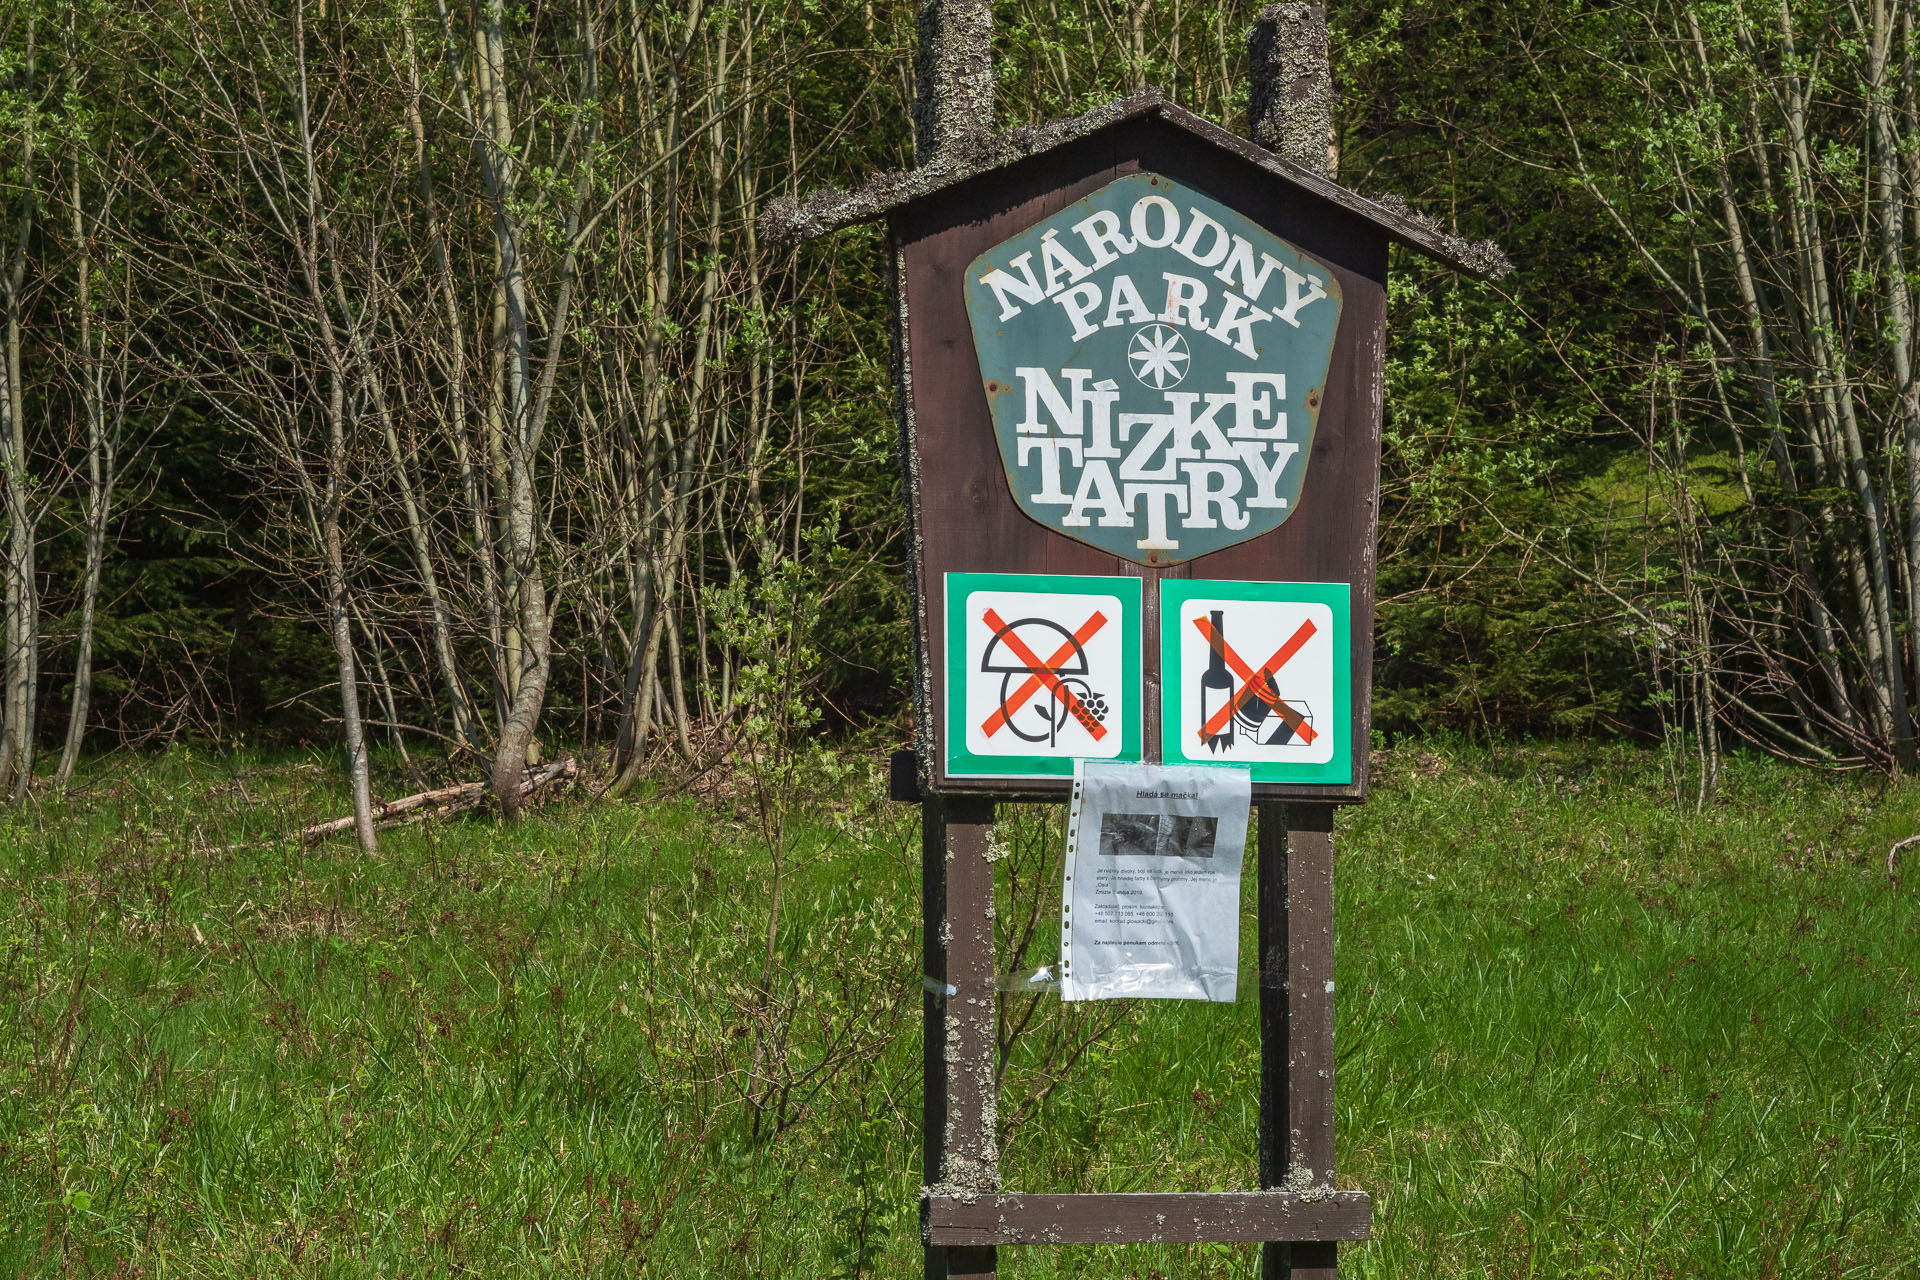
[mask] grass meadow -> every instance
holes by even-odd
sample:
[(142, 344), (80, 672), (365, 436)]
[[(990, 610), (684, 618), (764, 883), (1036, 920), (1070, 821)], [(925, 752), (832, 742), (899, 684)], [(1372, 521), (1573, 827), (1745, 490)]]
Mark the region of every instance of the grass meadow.
[[(11, 810), (0, 829), (0, 1276), (917, 1276), (920, 955), (916, 812), (881, 801), (878, 771), (806, 801), (791, 833), (768, 963), (772, 877), (750, 781), (707, 776), (622, 804), (566, 797), (511, 828), (480, 817), (389, 832), (372, 858), (341, 841), (306, 850), (271, 837), (343, 809), (329, 760), (223, 761), (182, 752), (144, 763), (100, 761), (74, 798)], [(1920, 1274), (1920, 938), (1920, 847), (1894, 887), (1882, 866), (1891, 841), (1920, 830), (1920, 788), (1735, 758), (1721, 799), (1700, 815), (1678, 807), (1657, 752), (1588, 744), (1480, 748), (1417, 742), (1383, 755), (1374, 800), (1337, 827), (1340, 1182), (1375, 1196), (1375, 1238), (1342, 1252), (1342, 1273), (1358, 1277), (1878, 1277)], [(1139, 1002), (1064, 1008), (1051, 996), (1008, 998), (1005, 1183), (1024, 1190), (1211, 1189), (1253, 1184), (1257, 1048), (1252, 982), (1234, 1006)], [(1002, 911), (1011, 968), (1050, 959), (1058, 812), (1011, 814)], [(1251, 1247), (1003, 1249), (1006, 1276), (1253, 1277)], [(1252, 967), (1251, 875), (1241, 960)]]

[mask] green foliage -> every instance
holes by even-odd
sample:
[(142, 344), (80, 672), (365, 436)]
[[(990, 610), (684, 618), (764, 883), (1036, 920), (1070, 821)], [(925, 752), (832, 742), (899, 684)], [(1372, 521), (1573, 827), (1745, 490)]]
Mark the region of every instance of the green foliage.
[[(0, 1228), (0, 1267), (21, 1275), (368, 1276), (521, 1272), (576, 1276), (899, 1276), (918, 1266), (918, 841), (912, 811), (875, 801), (879, 780), (805, 798), (779, 953), (794, 986), (788, 1069), (832, 1075), (775, 1138), (757, 1137), (747, 1079), (768, 887), (765, 848), (732, 786), (631, 805), (557, 804), (511, 830), (472, 820), (396, 831), (370, 859), (341, 842), (305, 851), (268, 838), (344, 805), (340, 784), (313, 760), (173, 754), (147, 768), (92, 764), (75, 803), (13, 813), (0, 828), (0, 1189), (15, 1210)], [(1914, 1141), (1916, 863), (1888, 887), (1886, 847), (1920, 825), (1920, 792), (1736, 756), (1721, 806), (1682, 815), (1654, 753), (1590, 745), (1478, 748), (1427, 740), (1381, 755), (1374, 801), (1341, 817), (1338, 836), (1340, 1183), (1375, 1196), (1375, 1238), (1343, 1253), (1353, 1275), (1898, 1275), (1920, 1264)], [(1046, 1190), (1248, 1187), (1254, 1176), (1258, 1045), (1249, 875), (1238, 1004), (1146, 1003), (1076, 1063), (1005, 1148), (1007, 1185)], [(1249, 1246), (1004, 1249), (1009, 1276), (1248, 1277), (1258, 1272)], [(1045, 1082), (1026, 1069), (1045, 1047), (1029, 1037), (1009, 1074), (1006, 1114)], [(1032, 880), (1043, 911), (1057, 910), (1057, 884)]]
[(876, 1273), (885, 1256), (886, 1236), (890, 1214), (886, 1198), (893, 1189), (893, 1124), (879, 1118), (862, 1121), (855, 1130), (843, 1177), (844, 1203), (831, 1214), (829, 1234), (832, 1265), (831, 1280), (857, 1280)]
[(1589, 490), (1590, 480), (1645, 454), (1626, 417), (1640, 375), (1633, 352), (1663, 331), (1621, 237), (1550, 166), (1566, 147), (1563, 125), (1542, 103), (1558, 100), (1571, 114), (1611, 123), (1632, 109), (1565, 30), (1583, 8), (1557, 4), (1522, 12), (1500, 3), (1460, 7), (1399, 3), (1334, 6), (1342, 180), (1366, 192), (1395, 192), (1471, 237), (1493, 236), (1517, 264), (1514, 275), (1492, 287), (1467, 281), (1397, 250), (1390, 279), (1375, 692), (1375, 723), (1393, 732), (1448, 727), (1477, 733), (1629, 731), (1648, 726), (1646, 670), (1620, 626), (1619, 606), (1586, 580), (1596, 565), (1637, 562), (1646, 549)]
[[(63, 188), (68, 144), (82, 144), (89, 200), (114, 190), (98, 246), (99, 298), (128, 297), (110, 322), (138, 346), (142, 389), (102, 597), (96, 737), (103, 743), (167, 737), (288, 744), (332, 733), (335, 658), (323, 643), (315, 558), (300, 532), (295, 478), (247, 428), (267, 401), (312, 402), (326, 362), (296, 300), (262, 308), (241, 283), (300, 278), (295, 250), (244, 183), (217, 103), (260, 71), (261, 99), (240, 113), (293, 163), (290, 87), (303, 82), (326, 113), (315, 159), (352, 310), (369, 324), (455, 618), (457, 658), (485, 720), (500, 667), (478, 561), (498, 513), (483, 509), (478, 547), (446, 429), (455, 364), (443, 339), (421, 181), (430, 182), (466, 318), (473, 441), (487, 412), (493, 223), (434, 9), (398, 1), (305, 10), (310, 79), (289, 75), (290, 13), (225, 5), (172, 16), (107, 4), (36, 5), (36, 71), (28, 78), (22, 22), (0, 37), (0, 198), (16, 212), (31, 177), (43, 206), (28, 289), (26, 386), (35, 482), (56, 492), (40, 562), (48, 618), (43, 703), (68, 691), (79, 559), (74, 478), (82, 473), (71, 356), (74, 244), (46, 201)], [(584, 236), (539, 488), (553, 497), (543, 559), (560, 582), (550, 730), (595, 741), (618, 719), (643, 557), (665, 554), (625, 523), (674, 483), (687, 498), (685, 560), (667, 565), (693, 713), (718, 729), (739, 654), (700, 609), (774, 564), (750, 540), (771, 537), (786, 555), (821, 510), (837, 512), (841, 579), (809, 629), (827, 731), (897, 718), (906, 699), (912, 636), (891, 382), (885, 232), (868, 226), (781, 255), (749, 236), (749, 217), (775, 195), (857, 182), (909, 162), (914, 4), (767, 7), (606, 11), (598, 94), (586, 94), (574, 12), (507, 6), (514, 197), (534, 292), (551, 295), (576, 176), (606, 205)], [(1472, 237), (1496, 237), (1520, 268), (1500, 286), (1477, 285), (1397, 250), (1391, 277), (1376, 673), (1379, 723), (1390, 731), (1584, 732), (1650, 729), (1659, 723), (1648, 655), (1588, 576), (1596, 565), (1651, 563), (1668, 590), (1676, 523), (1619, 521), (1624, 478), (1645, 454), (1643, 392), (1657, 368), (1697, 365), (1702, 335), (1654, 291), (1626, 236), (1569, 176), (1575, 139), (1627, 197), (1655, 200), (1636, 233), (1671, 248), (1697, 228), (1665, 217), (1675, 185), (1721, 156), (1736, 99), (1704, 95), (1673, 111), (1649, 106), (1646, 14), (1607, 6), (1371, 0), (1332, 6), (1341, 181), (1366, 194), (1397, 194)], [(1025, 0), (995, 6), (1000, 125), (1031, 124), (1157, 82), (1193, 111), (1239, 129), (1244, 109), (1244, 38), (1258, 5), (1094, 5)], [(391, 663), (400, 719), (443, 732), (447, 715), (419, 603), (420, 583), (363, 387), (354, 388), (347, 530), (355, 595)], [(207, 347), (207, 308), (233, 320), (237, 348), (260, 358), (260, 384), (237, 393)], [(1732, 5), (1693, 6), (1726, 85), (1744, 84)], [(1703, 424), (1689, 429), (1690, 479), (1724, 488), (1701, 463), (1758, 451)], [(408, 124), (408, 35), (420, 51), (424, 172)], [(1871, 176), (1847, 151), (1822, 150), (1828, 189), (1857, 187)], [(742, 473), (750, 467), (775, 529), (745, 530)], [(69, 76), (57, 51), (70, 10), (90, 60)], [(1837, 271), (1855, 294), (1883, 287), (1864, 258)], [(1787, 506), (1761, 474), (1759, 533)], [(668, 96), (687, 135), (662, 153)], [(41, 147), (34, 175), (20, 168), (29, 124)], [(706, 269), (716, 274), (711, 333), (701, 311)], [(1753, 395), (1750, 379), (1721, 379), (1736, 405)], [(1806, 70), (1846, 84), (1830, 58)], [(692, 401), (696, 349), (708, 391)], [(1834, 497), (1809, 483), (1804, 506)]]
[(735, 679), (735, 716), (739, 747), (736, 758), (769, 804), (787, 806), (819, 785), (840, 782), (836, 758), (814, 739), (822, 714), (818, 700), (823, 655), (816, 638), (829, 605), (849, 576), (850, 553), (837, 542), (838, 520), (832, 517), (806, 534), (802, 558), (778, 556), (755, 575), (707, 590), (705, 603), (717, 632), (731, 651), (741, 656)]

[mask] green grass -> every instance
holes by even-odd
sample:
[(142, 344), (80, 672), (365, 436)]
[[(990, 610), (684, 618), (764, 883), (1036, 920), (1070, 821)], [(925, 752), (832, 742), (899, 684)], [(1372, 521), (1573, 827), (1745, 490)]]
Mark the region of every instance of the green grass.
[[(770, 870), (744, 795), (555, 806), (512, 828), (465, 820), (389, 834), (371, 859), (345, 845), (225, 849), (336, 811), (340, 797), (321, 764), (253, 761), (243, 770), (179, 753), (139, 770), (101, 771), (83, 796), (0, 822), (0, 1274), (790, 1276), (918, 1274), (918, 837), (908, 812), (855, 796), (816, 806), (796, 845), (771, 993), (760, 989)], [(1700, 817), (1676, 812), (1655, 754), (1607, 747), (1414, 747), (1387, 759), (1374, 801), (1339, 824), (1340, 1182), (1374, 1194), (1375, 1238), (1342, 1254), (1350, 1276), (1888, 1276), (1920, 1272), (1920, 1122), (1915, 1119), (1920, 849), (1897, 890), (1881, 871), (1888, 843), (1920, 828), (1920, 791), (1734, 759), (1722, 801)], [(1006, 1184), (1050, 1190), (1241, 1187), (1252, 1181), (1257, 1027), (1249, 982), (1238, 1005), (1041, 1003), (1008, 1073)], [(1003, 1249), (1006, 1276), (1255, 1276), (1251, 1248)], [(1011, 832), (1009, 925), (1050, 873), (1050, 815), (1028, 810)], [(1055, 941), (1043, 925), (1023, 963), (1043, 962)]]

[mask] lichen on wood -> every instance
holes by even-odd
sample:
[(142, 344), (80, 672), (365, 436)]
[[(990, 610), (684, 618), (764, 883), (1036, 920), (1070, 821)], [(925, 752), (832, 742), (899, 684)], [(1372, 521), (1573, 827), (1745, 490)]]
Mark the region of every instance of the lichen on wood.
[(993, 21), (991, 0), (924, 0), (920, 8), (916, 69), (916, 98), (913, 111), (917, 162), (924, 166), (954, 148), (992, 133), (995, 107), (992, 55)]
[[(1177, 107), (1161, 89), (1150, 86), (1079, 115), (960, 141), (918, 169), (881, 173), (854, 192), (824, 187), (799, 200), (785, 197), (770, 202), (760, 216), (760, 230), (767, 242), (791, 247), (862, 222), (877, 220), (910, 203), (1057, 148), (1127, 120), (1156, 115), (1207, 144), (1220, 147), (1322, 199), (1327, 200), (1380, 226), (1392, 238), (1482, 278), (1498, 278), (1512, 266), (1494, 243), (1466, 241), (1429, 216), (1415, 212), (1398, 196), (1370, 199), (1333, 183), (1324, 175), (1324, 165), (1301, 165)], [(898, 322), (903, 331), (908, 322), (902, 302)]]
[(1248, 136), (1262, 147), (1303, 168), (1333, 178), (1336, 172), (1329, 34), (1324, 4), (1287, 0), (1262, 9), (1248, 38), (1249, 60)]
[(820, 188), (799, 201), (784, 197), (771, 202), (760, 216), (761, 235), (776, 243), (791, 244), (813, 239), (861, 222), (875, 219), (907, 202), (934, 193), (969, 178), (1053, 148), (1167, 101), (1163, 91), (1152, 86), (1079, 115), (997, 133), (958, 137), (916, 169), (880, 173), (853, 193), (833, 188)]
[(1396, 194), (1372, 197), (1376, 204), (1397, 217), (1420, 226), (1439, 242), (1447, 254), (1455, 259), (1472, 274), (1488, 281), (1500, 279), (1514, 270), (1513, 264), (1501, 247), (1491, 239), (1470, 241), (1459, 235), (1438, 219), (1415, 209), (1402, 197)]

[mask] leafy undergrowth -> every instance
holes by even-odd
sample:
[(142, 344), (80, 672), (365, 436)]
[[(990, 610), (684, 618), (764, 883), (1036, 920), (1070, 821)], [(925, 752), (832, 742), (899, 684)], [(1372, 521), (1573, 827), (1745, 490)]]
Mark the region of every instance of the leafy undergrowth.
[[(478, 818), (388, 834), (373, 858), (344, 845), (236, 847), (333, 811), (338, 792), (313, 763), (257, 762), (242, 770), (181, 754), (97, 781), (70, 805), (17, 811), (0, 828), (0, 1274), (179, 1276), (504, 1274), (818, 1277), (916, 1274), (919, 1094), (918, 836), (911, 812), (873, 800), (879, 781), (819, 804), (798, 837), (771, 979), (764, 983), (768, 893), (750, 794), (553, 805), (510, 830)], [(1894, 889), (1882, 870), (1889, 843), (1920, 828), (1920, 791), (1734, 759), (1721, 801), (1701, 816), (1677, 812), (1654, 754), (1595, 745), (1481, 749), (1415, 743), (1380, 760), (1374, 800), (1339, 823), (1340, 1183), (1374, 1194), (1375, 1238), (1342, 1254), (1351, 1276), (1892, 1276), (1920, 1268), (1920, 1123), (1914, 1116), (1920, 857)], [(1007, 1185), (1036, 1190), (1206, 1189), (1252, 1183), (1258, 1024), (1249, 980), (1237, 1005), (1038, 1006), (1014, 1045), (1004, 1104)], [(1007, 1276), (1253, 1277), (1251, 1247), (1002, 1249)], [(1025, 966), (1050, 956), (1052, 815), (1027, 811), (1009, 832), (1002, 920), (1012, 932), (1034, 886), (1046, 886)]]

